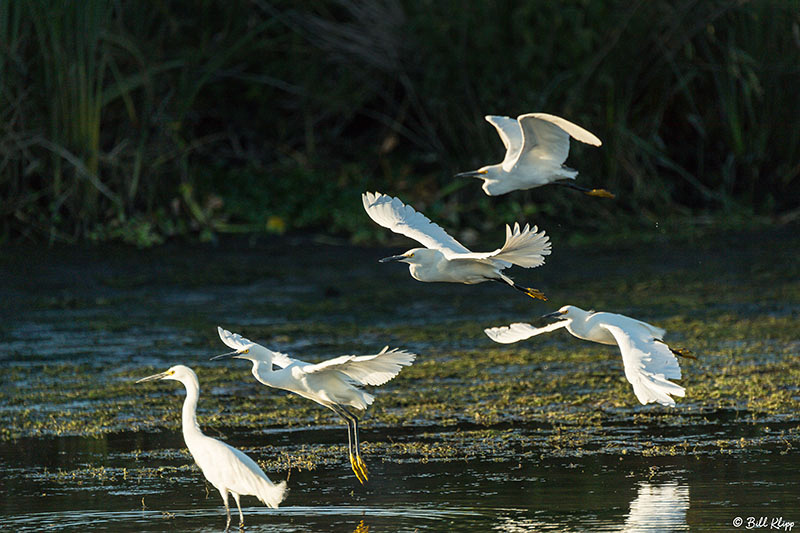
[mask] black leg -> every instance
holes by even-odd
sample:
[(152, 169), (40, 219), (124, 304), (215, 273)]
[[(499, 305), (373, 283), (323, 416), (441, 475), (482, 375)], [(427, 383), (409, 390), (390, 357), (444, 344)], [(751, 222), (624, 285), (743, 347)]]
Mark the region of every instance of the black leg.
[(225, 532), (229, 531), (230, 527), (231, 518), (229, 506), (228, 501), (228, 493), (226, 489), (224, 492), (220, 489), (220, 494), (223, 500), (226, 512), (226, 516), (227, 518)]
[(363, 460), (360, 453), (360, 445), (358, 433), (358, 418), (349, 411), (343, 406), (339, 405), (343, 412), (347, 414), (351, 421), (353, 429), (354, 440), (355, 456), (356, 464), (365, 482), (368, 479), (368, 474), (366, 465)]
[(615, 198), (614, 194), (604, 189), (591, 189), (578, 185), (571, 180), (561, 180), (552, 183), (582, 192), (587, 195), (592, 196), (608, 198)]
[(540, 291), (536, 289), (532, 288), (525, 287), (518, 285), (514, 284), (510, 279), (507, 281), (503, 279), (497, 278), (490, 278), (486, 277), (487, 280), (497, 282), (508, 285), (532, 298), (547, 301), (547, 297)]
[(547, 302), (547, 297), (540, 291), (536, 289), (527, 287), (523, 287), (515, 284), (516, 285), (511, 285), (513, 288), (523, 293), (532, 298), (536, 299), (540, 299)]
[(674, 349), (669, 346), (670, 351), (674, 354), (681, 357), (685, 358), (694, 359), (696, 360), (697, 358), (689, 349), (683, 348)]
[(345, 409), (341, 405), (335, 404), (329, 407), (345, 421), (348, 429), (348, 438), (349, 456), (351, 467), (360, 483), (364, 483), (366, 479), (359, 466), (358, 460), (357, 437), (355, 437), (357, 429), (356, 429), (354, 417)]
[(360, 450), (358, 432), (358, 419), (350, 412), (346, 408), (342, 407), (340, 408), (349, 416), (351, 420), (353, 425), (354, 435), (354, 442), (356, 454), (357, 457), (360, 457)]
[(674, 349), (661, 339), (656, 338), (655, 341), (664, 344), (674, 355), (685, 358), (694, 359), (696, 360), (697, 358), (692, 351), (686, 348), (682, 348)]

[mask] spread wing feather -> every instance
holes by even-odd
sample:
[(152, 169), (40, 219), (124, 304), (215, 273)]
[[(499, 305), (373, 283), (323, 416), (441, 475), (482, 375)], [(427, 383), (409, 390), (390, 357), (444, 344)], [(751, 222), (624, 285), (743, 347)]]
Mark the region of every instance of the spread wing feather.
[(455, 254), (470, 253), (468, 249), (451, 236), (447, 232), (424, 215), (416, 211), (410, 206), (405, 205), (398, 198), (394, 198), (378, 192), (373, 193), (367, 192), (362, 195), (363, 207), (372, 220), (381, 226), (412, 239), (431, 249), (438, 249), (447, 256)]
[(506, 267), (512, 264), (527, 268), (540, 267), (545, 261), (545, 257), (551, 253), (551, 244), (548, 237), (544, 231), (538, 232), (538, 226), (531, 227), (527, 224), (522, 228), (516, 222), (513, 229), (506, 224), (506, 240), (502, 248), (486, 253), (473, 253), (459, 255), (459, 258), (468, 259), (491, 259), (503, 262)]
[(668, 406), (675, 406), (675, 401), (670, 395), (681, 397), (685, 396), (685, 389), (667, 379), (679, 379), (681, 375), (680, 367), (676, 358), (669, 349), (667, 345), (653, 337), (647, 329), (626, 327), (626, 330), (614, 325), (604, 324), (602, 326), (613, 335), (621, 351), (626, 379), (632, 384), (634, 392), (641, 403), (645, 404), (655, 402)]
[(235, 350), (244, 350), (252, 348), (254, 346), (258, 346), (266, 350), (272, 354), (272, 363), (280, 368), (284, 368), (295, 361), (284, 353), (272, 351), (262, 346), (243, 337), (237, 333), (233, 333), (218, 326), (218, 333), (224, 344)]
[(361, 356), (345, 355), (317, 364), (304, 366), (302, 370), (309, 374), (330, 371), (335, 371), (343, 373), (356, 382), (363, 385), (381, 385), (392, 379), (401, 371), (402, 367), (411, 365), (415, 359), (416, 354), (397, 349), (389, 350), (388, 345), (378, 354)]
[(519, 124), (517, 120), (509, 117), (486, 115), (485, 120), (494, 126), (497, 130), (498, 134), (507, 150), (503, 162), (504, 165), (507, 161), (512, 161), (516, 159), (523, 144), (522, 133)]
[(551, 123), (559, 127), (573, 138), (581, 142), (595, 146), (601, 146), (602, 142), (597, 136), (585, 129), (563, 118), (545, 113), (533, 113), (531, 115), (537, 118)]
[(496, 342), (506, 344), (514, 343), (544, 333), (550, 332), (565, 327), (568, 323), (565, 321), (558, 321), (543, 327), (538, 328), (526, 323), (513, 323), (508, 326), (489, 328), (484, 330), (488, 337)]
[(503, 163), (503, 167), (507, 172), (523, 159), (550, 160), (559, 165), (563, 164), (568, 157), (570, 145), (569, 140), (570, 136), (582, 142), (597, 146), (602, 144), (599, 138), (586, 130), (562, 118), (544, 113), (531, 113), (519, 116), (518, 120), (522, 134), (523, 144), (516, 158)]

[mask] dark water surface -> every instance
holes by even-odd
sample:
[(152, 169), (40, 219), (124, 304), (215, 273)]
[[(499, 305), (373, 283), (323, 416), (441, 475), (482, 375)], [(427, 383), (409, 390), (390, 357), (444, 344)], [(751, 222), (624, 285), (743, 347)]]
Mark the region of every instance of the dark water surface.
[[(790, 455), (766, 453), (748, 457), (676, 458), (644, 462), (640, 459), (605, 456), (566, 461), (546, 459), (531, 464), (506, 461), (433, 462), (426, 464), (372, 463), (372, 480), (366, 488), (358, 487), (342, 466), (291, 474), (289, 497), (278, 511), (255, 506), (252, 498), (245, 499), (245, 515), (248, 531), (354, 531), (362, 521), (372, 531), (635, 531), (732, 530), (732, 520), (738, 516), (796, 517), (797, 511), (797, 465)], [(3, 503), (4, 525), (19, 531), (65, 530), (150, 531), (190, 530), (219, 531), (224, 520), (216, 491), (209, 485), (207, 494), (199, 472), (191, 470), (170, 473), (161, 478), (139, 480), (133, 472), (147, 459), (136, 458), (134, 450), (155, 451), (180, 444), (174, 436), (122, 435), (98, 439), (67, 438), (26, 441), (2, 448), (4, 492), (14, 495)], [(49, 474), (78, 465), (106, 470), (102, 477), (91, 479), (57, 479)], [(163, 465), (184, 465), (189, 459), (177, 455), (155, 461)]]
[[(0, 521), (6, 531), (221, 531), (225, 516), (218, 494), (202, 477), (185, 450), (177, 424), (183, 394), (179, 383), (132, 385), (135, 379), (180, 363), (195, 367), (201, 382), (199, 424), (211, 436), (223, 438), (261, 462), (272, 480), (289, 478), (290, 493), (280, 509), (271, 510), (244, 496), (246, 530), (298, 532), (481, 531), (746, 531), (749, 517), (768, 519), (765, 531), (779, 521), (800, 523), (800, 394), (797, 381), (800, 313), (796, 236), (776, 232), (743, 240), (733, 234), (689, 246), (661, 244), (610, 249), (555, 249), (545, 268), (513, 272), (518, 280), (544, 290), (552, 300), (544, 305), (490, 283), (473, 287), (415, 283), (402, 266), (377, 264), (377, 259), (406, 248), (366, 249), (308, 239), (224, 243), (219, 246), (170, 246), (142, 252), (121, 248), (78, 250), (7, 249), (0, 260), (0, 363), (4, 366), (0, 394)], [(311, 360), (346, 353), (371, 353), (388, 343), (420, 353), (416, 364), (381, 389), (362, 427), (371, 482), (360, 487), (346, 462), (344, 429), (321, 408), (254, 384), (245, 365), (219, 365), (208, 358), (225, 350), (214, 333), (217, 324), (251, 335), (277, 349)], [(687, 395), (675, 409), (639, 405), (624, 383), (615, 351), (557, 335), (524, 346), (498, 347), (482, 336), (481, 328), (534, 318), (567, 303), (630, 314), (667, 327), (674, 337), (703, 352), (697, 363), (683, 363)], [(562, 395), (537, 404), (552, 380)]]

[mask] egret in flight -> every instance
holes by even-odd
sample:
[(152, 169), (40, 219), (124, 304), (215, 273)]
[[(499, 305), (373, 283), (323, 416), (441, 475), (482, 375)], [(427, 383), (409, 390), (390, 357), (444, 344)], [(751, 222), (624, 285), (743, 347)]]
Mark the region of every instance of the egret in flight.
[(599, 146), (603, 143), (592, 133), (562, 118), (544, 113), (531, 113), (522, 115), (515, 119), (509, 117), (488, 115), (484, 118), (496, 128), (507, 150), (504, 160), (498, 164), (485, 166), (475, 171), (459, 173), (455, 177), (476, 177), (484, 180), (483, 189), (488, 196), (495, 196), (505, 194), (512, 191), (529, 189), (552, 183), (575, 189), (591, 196), (614, 198), (613, 194), (603, 189), (590, 189), (577, 185), (572, 181), (578, 175), (577, 171), (563, 165), (569, 155), (570, 137), (587, 144)]
[(231, 517), (228, 502), (228, 493), (232, 494), (239, 511), (240, 528), (243, 528), (244, 521), (240, 503), (240, 495), (253, 495), (270, 508), (277, 508), (286, 495), (286, 481), (274, 485), (256, 462), (242, 452), (220, 441), (203, 434), (198, 425), (196, 417), (196, 410), (199, 394), (199, 381), (193, 370), (183, 365), (176, 365), (164, 372), (140, 379), (136, 383), (157, 380), (171, 380), (180, 381), (187, 391), (182, 410), (182, 428), (184, 440), (192, 456), (206, 478), (219, 492), (223, 500), (227, 516), (226, 531), (230, 528)]
[(567, 305), (553, 313), (547, 314), (542, 318), (558, 318), (559, 321), (540, 328), (524, 323), (515, 323), (508, 326), (485, 329), (486, 336), (499, 343), (512, 343), (564, 327), (576, 338), (608, 345), (618, 345), (622, 356), (625, 375), (633, 387), (635, 395), (642, 404), (657, 402), (666, 406), (674, 406), (675, 402), (671, 395), (682, 397), (686, 394), (684, 388), (667, 380), (681, 378), (681, 371), (675, 355), (696, 359), (688, 349), (672, 349), (662, 339), (666, 330), (623, 315), (605, 312), (586, 311), (575, 306)]
[(252, 362), (252, 373), (256, 380), (267, 386), (293, 392), (328, 408), (341, 417), (347, 424), (351, 467), (361, 484), (369, 479), (366, 465), (361, 457), (358, 433), (358, 419), (348, 408), (364, 410), (374, 402), (374, 396), (357, 387), (364, 385), (382, 385), (396, 376), (404, 366), (410, 366), (417, 355), (401, 350), (384, 348), (379, 354), (361, 356), (345, 355), (316, 364), (308, 363), (268, 349), (241, 336), (218, 327), (218, 332), (222, 341), (235, 351), (213, 357), (212, 360), (226, 358), (246, 359)]
[(421, 213), (404, 204), (398, 199), (379, 193), (366, 192), (362, 196), (363, 205), (370, 218), (381, 226), (419, 242), (426, 247), (411, 249), (402, 254), (384, 258), (380, 262), (397, 261), (407, 263), (412, 277), (422, 282), (449, 282), (473, 284), (489, 281), (503, 282), (533, 298), (546, 299), (543, 293), (536, 289), (519, 286), (501, 271), (514, 265), (529, 268), (541, 266), (551, 251), (550, 239), (535, 226), (531, 228), (527, 224), (523, 229), (516, 223), (513, 229), (506, 225), (506, 241), (502, 248), (486, 253), (472, 252)]

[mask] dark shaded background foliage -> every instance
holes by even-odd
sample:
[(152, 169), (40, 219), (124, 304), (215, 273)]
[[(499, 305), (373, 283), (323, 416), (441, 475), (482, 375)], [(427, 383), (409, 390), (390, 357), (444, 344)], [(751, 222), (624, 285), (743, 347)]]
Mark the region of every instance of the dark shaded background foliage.
[[(677, 226), (705, 220), (747, 223), (755, 218), (781, 223), (797, 219), (800, 178), (800, 1), (735, 2), (706, 0), (607, 2), (598, 0), (461, 2), (456, 0), (168, 1), (163, 2), (4, 0), (0, 2), (0, 216), (2, 239), (65, 240), (120, 239), (146, 246), (173, 235), (197, 233), (208, 239), (221, 232), (280, 231), (305, 228), (368, 238), (376, 229), (361, 211), (359, 194), (367, 188), (397, 195), (451, 227), (487, 230), (517, 218), (579, 230), (609, 225), (621, 231), (670, 221)], [(596, 133), (604, 142), (602, 149), (574, 145), (568, 164), (581, 170), (580, 183), (605, 186), (619, 194), (615, 201), (593, 199), (551, 187), (488, 199), (475, 182), (455, 180), (451, 174), (501, 160), (503, 148), (484, 113), (513, 115), (542, 110), (563, 116)]]

